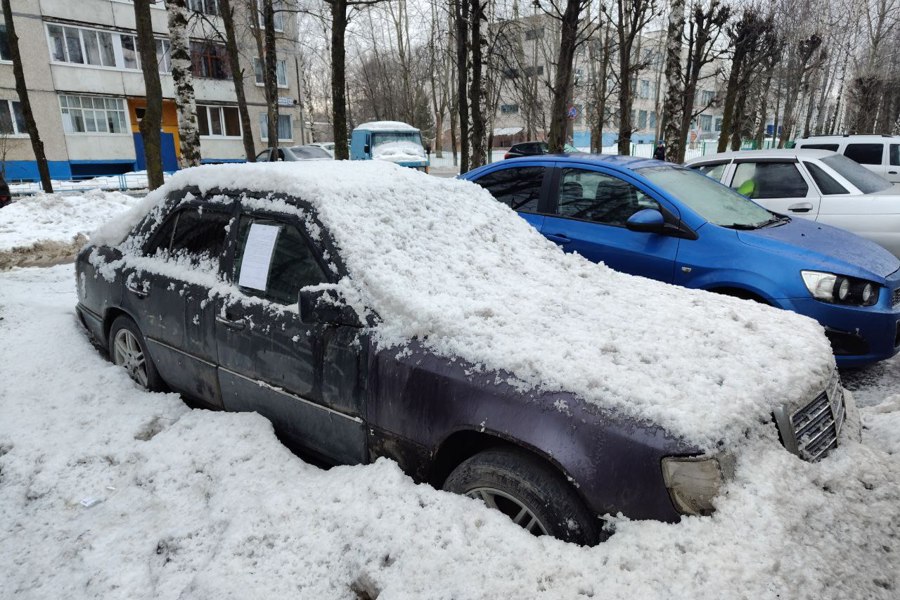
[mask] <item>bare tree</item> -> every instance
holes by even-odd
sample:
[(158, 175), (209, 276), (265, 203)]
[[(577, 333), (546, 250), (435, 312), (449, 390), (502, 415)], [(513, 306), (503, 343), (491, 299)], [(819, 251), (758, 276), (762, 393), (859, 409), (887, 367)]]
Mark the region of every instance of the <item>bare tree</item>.
[(567, 108), (572, 96), (573, 72), (574, 57), (577, 46), (590, 36), (594, 32), (587, 30), (579, 37), (579, 26), (583, 14), (590, 5), (590, 0), (567, 0), (563, 11), (555, 0), (551, 0), (549, 13), (560, 22), (560, 43), (555, 68), (554, 83), (552, 87), (551, 119), (548, 141), (550, 152), (562, 152), (565, 146), (568, 121)]
[(189, 20), (186, 0), (168, 0), (166, 5), (168, 13), (168, 25), (171, 51), (172, 74), (175, 90), (175, 99), (177, 110), (180, 152), (180, 167), (185, 168), (197, 166), (201, 163), (200, 139), (194, 90), (189, 37), (187, 29)]
[(164, 184), (161, 151), (161, 138), (160, 131), (162, 116), (162, 94), (151, 19), (150, 6), (154, 0), (134, 0), (138, 47), (145, 86), (146, 106), (143, 117), (140, 121), (140, 127), (148, 176), (148, 187), (152, 190)]
[(7, 30), (9, 50), (12, 60), (17, 94), (21, 105), (26, 127), (31, 143), (43, 189), (47, 193), (52, 193), (52, 186), (47, 159), (32, 110), (28, 93), (28, 89), (26, 81), (11, 7), (10, 0), (2, 0), (3, 15)]
[(240, 120), (241, 120), (243, 145), (247, 162), (255, 162), (256, 152), (244, 86), (244, 73), (240, 65), (240, 61), (235, 28), (234, 9), (230, 0), (218, 0), (220, 12), (224, 29), (224, 39), (237, 101)]
[(682, 54), (685, 17), (685, 0), (671, 0), (669, 8), (666, 43), (665, 75), (667, 87), (662, 117), (666, 156), (673, 161), (683, 153), (684, 141), (681, 137), (681, 119), (677, 116), (687, 109), (683, 98), (682, 69)]

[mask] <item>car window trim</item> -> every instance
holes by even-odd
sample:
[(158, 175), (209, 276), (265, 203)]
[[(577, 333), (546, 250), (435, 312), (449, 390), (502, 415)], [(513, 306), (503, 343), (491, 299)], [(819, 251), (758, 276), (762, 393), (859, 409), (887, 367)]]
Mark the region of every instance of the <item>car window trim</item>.
[(735, 164), (741, 164), (750, 162), (755, 163), (798, 163), (799, 159), (796, 157), (745, 157), (737, 158), (733, 159)]

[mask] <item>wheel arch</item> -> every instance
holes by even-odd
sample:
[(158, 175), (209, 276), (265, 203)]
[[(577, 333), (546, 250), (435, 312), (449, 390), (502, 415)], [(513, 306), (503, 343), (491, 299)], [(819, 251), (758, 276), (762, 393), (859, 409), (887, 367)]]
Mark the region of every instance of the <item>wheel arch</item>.
[(758, 302), (765, 305), (774, 306), (773, 302), (758, 291), (745, 288), (733, 285), (726, 285), (707, 288), (707, 291), (720, 294)]

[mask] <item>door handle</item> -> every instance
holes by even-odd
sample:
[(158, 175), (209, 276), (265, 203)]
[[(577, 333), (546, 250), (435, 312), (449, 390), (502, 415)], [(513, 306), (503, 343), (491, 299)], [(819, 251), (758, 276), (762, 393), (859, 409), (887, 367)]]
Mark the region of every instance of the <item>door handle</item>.
[(889, 174), (896, 174), (899, 172), (895, 171), (888, 171)]
[(573, 240), (564, 234), (545, 234), (546, 238), (560, 245), (565, 245), (571, 243)]
[(227, 328), (234, 330), (243, 330), (246, 326), (246, 322), (241, 319), (231, 319), (226, 317), (216, 316), (216, 322), (223, 325)]
[(127, 291), (132, 293), (139, 298), (144, 298), (148, 296), (149, 292), (148, 286), (141, 284), (137, 284), (129, 280), (125, 287)]
[(799, 213), (803, 213), (810, 212), (813, 208), (813, 204), (809, 202), (802, 202), (800, 203), (796, 203), (788, 206), (788, 210), (792, 212)]

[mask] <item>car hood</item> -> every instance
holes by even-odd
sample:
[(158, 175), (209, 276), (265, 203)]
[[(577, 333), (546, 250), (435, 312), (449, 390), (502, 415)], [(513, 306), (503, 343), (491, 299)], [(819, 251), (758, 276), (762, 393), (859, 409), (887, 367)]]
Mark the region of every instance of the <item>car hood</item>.
[(842, 229), (795, 217), (789, 223), (750, 231), (738, 231), (738, 237), (743, 243), (801, 261), (813, 267), (850, 276), (879, 281), (900, 269), (900, 260), (885, 249), (875, 243)]

